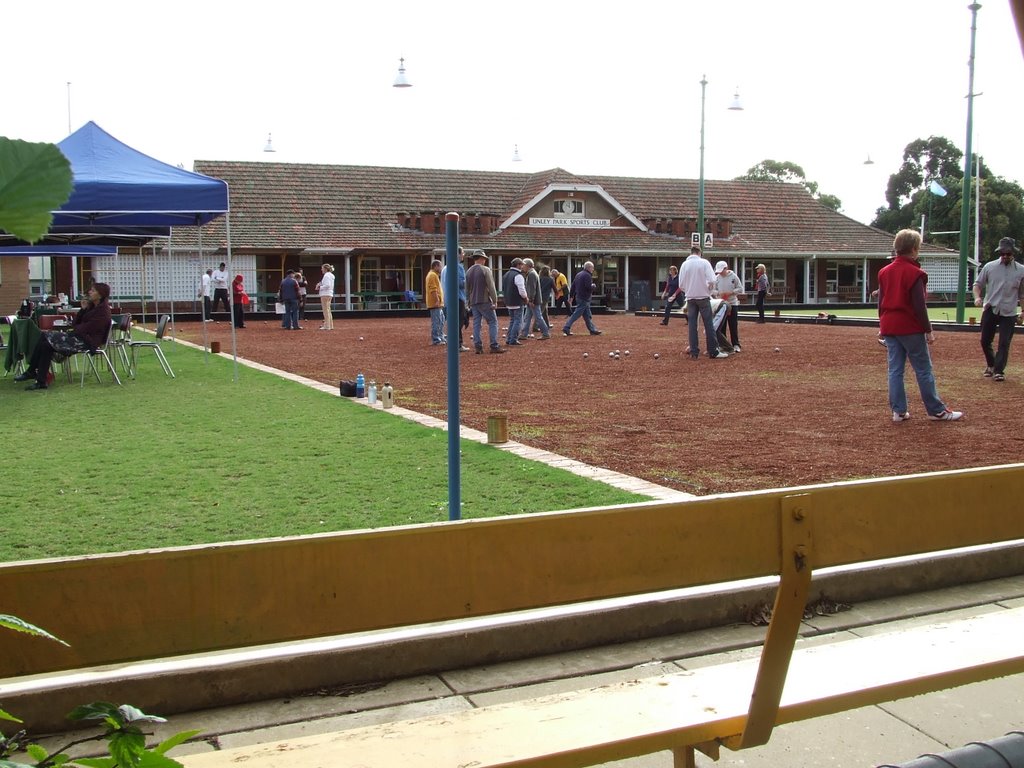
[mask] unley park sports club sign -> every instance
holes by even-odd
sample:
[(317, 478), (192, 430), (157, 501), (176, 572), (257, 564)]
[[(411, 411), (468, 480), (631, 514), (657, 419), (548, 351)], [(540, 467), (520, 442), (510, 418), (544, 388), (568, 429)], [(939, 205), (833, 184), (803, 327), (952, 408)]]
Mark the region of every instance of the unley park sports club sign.
[(572, 218), (559, 218), (531, 217), (529, 220), (529, 226), (550, 227), (577, 228), (601, 228), (610, 226), (610, 219)]
[[(569, 218), (530, 217), (529, 226), (596, 229), (610, 226), (610, 219)], [(713, 233), (704, 233), (703, 248), (713, 248)], [(694, 232), (691, 236), (691, 245), (701, 247), (700, 233)]]

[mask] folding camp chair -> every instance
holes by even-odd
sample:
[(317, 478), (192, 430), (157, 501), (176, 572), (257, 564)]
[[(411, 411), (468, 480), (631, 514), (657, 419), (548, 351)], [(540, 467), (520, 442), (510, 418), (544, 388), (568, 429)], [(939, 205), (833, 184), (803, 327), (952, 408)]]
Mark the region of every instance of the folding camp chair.
[(128, 345), (132, 352), (132, 370), (138, 371), (137, 360), (137, 351), (140, 349), (153, 349), (166, 375), (176, 378), (161, 348), (161, 344), (164, 338), (167, 326), (170, 320), (170, 315), (165, 314), (161, 316), (156, 332), (155, 340), (137, 341), (133, 340), (129, 341)]

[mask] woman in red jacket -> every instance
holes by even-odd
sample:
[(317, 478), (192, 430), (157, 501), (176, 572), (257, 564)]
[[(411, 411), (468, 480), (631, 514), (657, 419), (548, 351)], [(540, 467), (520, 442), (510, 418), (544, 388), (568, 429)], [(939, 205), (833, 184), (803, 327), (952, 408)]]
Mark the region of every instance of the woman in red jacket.
[(898, 423), (910, 419), (904, 382), (905, 363), (909, 359), (915, 373), (921, 397), (930, 420), (953, 421), (963, 418), (963, 412), (950, 410), (938, 396), (928, 347), (935, 341), (926, 307), (927, 287), (927, 274), (917, 263), (922, 239), (916, 230), (904, 229), (897, 233), (894, 240), (895, 258), (879, 271), (879, 329), (888, 350), (888, 390), (893, 422)]
[(244, 319), (245, 305), (249, 303), (249, 298), (246, 293), (244, 288), (242, 275), (238, 273), (232, 282), (232, 300), (233, 322), (235, 328), (245, 328)]

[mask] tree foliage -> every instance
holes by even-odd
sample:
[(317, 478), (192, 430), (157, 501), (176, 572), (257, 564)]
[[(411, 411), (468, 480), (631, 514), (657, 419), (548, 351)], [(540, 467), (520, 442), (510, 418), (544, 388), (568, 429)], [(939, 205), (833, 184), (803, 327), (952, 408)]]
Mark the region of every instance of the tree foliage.
[(32, 143), (0, 137), (0, 228), (20, 239), (31, 243), (41, 239), (47, 232), (52, 221), (51, 211), (58, 209), (69, 199), (73, 188), (72, 171), (68, 160), (54, 144)]
[[(889, 177), (886, 193), (887, 207), (878, 208), (872, 226), (891, 232), (906, 228), (918, 228), (923, 215), (925, 219), (925, 241), (959, 250), (963, 187), (963, 154), (948, 138), (932, 136), (926, 139), (917, 139), (906, 146), (900, 168)], [(1008, 236), (1020, 240), (1024, 239), (1024, 189), (1017, 183), (998, 176), (982, 161), (980, 187), (980, 256), (982, 261), (991, 258), (1000, 238)], [(975, 218), (974, 200), (976, 192), (972, 192), (969, 216), (972, 244)], [(948, 192), (944, 197), (930, 191), (933, 181)], [(948, 232), (952, 234), (933, 234), (937, 232)]]
[(795, 163), (788, 161), (778, 161), (767, 159), (748, 169), (746, 173), (736, 178), (738, 180), (767, 181), (781, 183), (798, 183), (805, 187), (811, 195), (823, 205), (835, 211), (841, 210), (841, 200), (834, 195), (824, 194), (819, 195), (817, 182), (809, 181), (803, 168)]

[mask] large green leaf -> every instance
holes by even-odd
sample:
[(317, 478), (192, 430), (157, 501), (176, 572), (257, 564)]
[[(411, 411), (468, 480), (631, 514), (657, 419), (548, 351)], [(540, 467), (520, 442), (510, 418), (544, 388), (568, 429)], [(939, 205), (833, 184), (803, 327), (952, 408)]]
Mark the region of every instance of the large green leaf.
[(40, 628), (25, 621), (15, 616), (0, 614), (0, 627), (1, 627), (53, 640), (67, 646), (66, 642)]
[(47, 232), (52, 221), (52, 211), (60, 208), (70, 197), (73, 187), (72, 171), (68, 160), (54, 144), (34, 143), (0, 137), (0, 228), (20, 239), (31, 243), (41, 239)]

